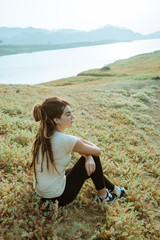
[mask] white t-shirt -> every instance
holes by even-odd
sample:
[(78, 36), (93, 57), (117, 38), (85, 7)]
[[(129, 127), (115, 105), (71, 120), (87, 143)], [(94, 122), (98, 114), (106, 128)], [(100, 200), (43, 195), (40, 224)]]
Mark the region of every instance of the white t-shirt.
[(59, 174), (49, 161), (49, 172), (47, 169), (47, 165), (46, 156), (44, 156), (43, 167), (43, 171), (41, 171), (41, 163), (42, 159), (41, 154), (41, 149), (39, 152), (39, 160), (37, 164), (37, 160), (35, 165), (36, 166), (37, 182), (38, 182), (36, 185), (35, 177), (33, 173), (33, 186), (36, 191), (41, 197), (48, 198), (54, 198), (60, 196), (63, 192), (65, 188), (66, 181), (65, 170), (67, 166), (71, 160), (71, 152), (76, 143), (77, 139), (76, 137), (69, 135), (67, 135), (57, 131), (56, 130), (51, 138), (51, 143), (55, 164)]

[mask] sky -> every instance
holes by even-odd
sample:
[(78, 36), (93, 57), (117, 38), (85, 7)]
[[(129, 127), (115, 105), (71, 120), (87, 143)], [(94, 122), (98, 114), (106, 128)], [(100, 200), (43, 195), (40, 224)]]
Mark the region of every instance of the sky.
[(31, 27), (47, 29), (51, 30), (66, 29), (72, 29), (83, 30), (87, 31), (100, 28), (106, 25), (110, 25), (127, 28), (132, 30), (135, 32), (139, 32), (143, 34), (148, 34), (153, 32), (160, 31), (160, 0), (0, 0), (0, 27)]

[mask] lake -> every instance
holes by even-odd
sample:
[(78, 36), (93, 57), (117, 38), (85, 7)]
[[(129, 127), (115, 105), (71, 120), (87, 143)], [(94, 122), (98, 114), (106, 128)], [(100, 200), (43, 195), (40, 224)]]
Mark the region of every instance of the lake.
[(86, 70), (96, 68), (100, 68), (117, 60), (121, 59), (125, 59), (138, 54), (146, 53), (155, 51), (160, 49), (160, 39), (153, 39), (149, 40), (141, 40), (130, 42), (117, 43), (85, 47), (57, 50), (44, 51), (38, 52), (19, 54), (3, 56), (0, 57), (0, 84), (25, 84), (32, 85), (68, 77), (75, 76), (79, 73)]

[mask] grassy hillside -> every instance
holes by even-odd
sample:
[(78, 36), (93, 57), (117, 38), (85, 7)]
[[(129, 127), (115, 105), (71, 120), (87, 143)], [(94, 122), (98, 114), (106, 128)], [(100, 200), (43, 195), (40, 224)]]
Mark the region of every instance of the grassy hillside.
[[(160, 51), (154, 53), (141, 55), (125, 60), (118, 61), (102, 69), (96, 69), (84, 72), (75, 77), (33, 86), (13, 85), (1, 85), (0, 91), (1, 95), (0, 110), (1, 115), (0, 134), (1, 142), (0, 146), (1, 190), (2, 199), (1, 204), (1, 239), (50, 239), (54, 240), (61, 239), (118, 239), (122, 240), (135, 239), (142, 240), (159, 239), (159, 227), (160, 213), (159, 209), (160, 197), (159, 185), (160, 181), (160, 106)], [(38, 126), (33, 120), (32, 113), (33, 105), (51, 96), (58, 96), (64, 98), (71, 103), (75, 119), (74, 127), (68, 133), (88, 139), (98, 145), (102, 151), (101, 158), (105, 175), (114, 183), (129, 187), (130, 191), (128, 197), (109, 205), (98, 205), (94, 200), (96, 193), (91, 180), (87, 181), (74, 202), (61, 209), (57, 209), (56, 205), (48, 211), (39, 211), (39, 197), (32, 191), (32, 179), (29, 166), (31, 162), (30, 153), (34, 136)], [(73, 163), (77, 159), (79, 155), (73, 154)]]

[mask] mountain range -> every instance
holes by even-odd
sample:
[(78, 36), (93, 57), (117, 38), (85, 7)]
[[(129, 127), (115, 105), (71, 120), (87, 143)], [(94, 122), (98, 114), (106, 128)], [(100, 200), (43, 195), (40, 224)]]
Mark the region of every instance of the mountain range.
[(88, 31), (83, 31), (68, 29), (54, 30), (50, 30), (34, 28), (30, 27), (26, 28), (16, 28), (0, 27), (0, 44), (3, 45), (44, 45), (42, 44), (49, 45), (59, 44), (80, 43), (89, 43), (101, 41), (115, 42), (120, 41), (128, 41), (146, 39), (160, 38), (160, 31), (156, 32), (146, 35), (141, 34), (125, 28), (110, 26), (112, 25), (106, 25), (105, 27), (94, 30)]

